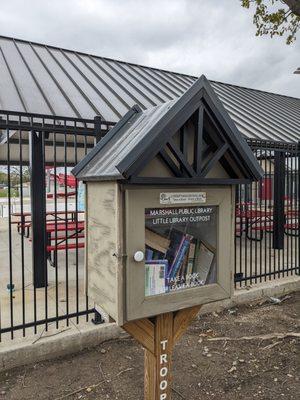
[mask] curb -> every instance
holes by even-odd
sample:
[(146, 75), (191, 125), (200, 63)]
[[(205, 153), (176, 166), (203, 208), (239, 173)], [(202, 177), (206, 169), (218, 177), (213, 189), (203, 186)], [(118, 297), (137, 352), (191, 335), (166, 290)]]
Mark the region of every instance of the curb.
[(3, 349), (0, 348), (0, 371), (4, 371), (10, 369), (28, 364), (51, 359), (79, 352), (90, 347), (93, 347), (105, 341), (129, 336), (124, 332), (114, 323), (108, 323), (99, 326), (89, 325), (82, 326), (77, 329), (73, 327), (68, 330), (56, 331), (54, 335), (50, 332), (46, 335), (39, 338), (33, 337), (29, 339), (12, 341), (7, 345), (2, 343)]

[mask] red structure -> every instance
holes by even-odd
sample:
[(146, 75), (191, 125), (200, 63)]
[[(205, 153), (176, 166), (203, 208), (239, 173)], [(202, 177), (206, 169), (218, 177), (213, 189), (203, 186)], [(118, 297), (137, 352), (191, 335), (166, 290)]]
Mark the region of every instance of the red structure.
[(264, 177), (261, 182), (260, 189), (260, 199), (263, 200), (272, 200), (273, 196), (273, 181), (271, 177)]

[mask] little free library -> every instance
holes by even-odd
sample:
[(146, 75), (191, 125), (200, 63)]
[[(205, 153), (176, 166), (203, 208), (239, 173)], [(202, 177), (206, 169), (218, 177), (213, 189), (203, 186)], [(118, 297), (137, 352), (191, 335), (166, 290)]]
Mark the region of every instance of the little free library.
[(145, 347), (145, 399), (150, 400), (170, 399), (171, 365), (173, 347), (198, 312), (202, 304), (229, 298), (233, 290), (235, 185), (258, 180), (263, 176), (263, 172), (247, 143), (239, 132), (206, 78), (202, 75), (181, 97), (158, 106), (144, 110), (135, 105), (78, 164), (72, 171), (75, 177), (86, 184), (86, 261), (88, 294), (102, 310), (140, 342)]

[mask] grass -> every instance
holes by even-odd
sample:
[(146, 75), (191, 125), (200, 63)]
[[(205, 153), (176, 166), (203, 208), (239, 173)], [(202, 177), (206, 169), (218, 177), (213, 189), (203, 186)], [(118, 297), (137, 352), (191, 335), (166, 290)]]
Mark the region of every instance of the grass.
[[(0, 198), (7, 198), (8, 196), (8, 189), (0, 189)], [(10, 193), (11, 197), (17, 197), (19, 196), (18, 191), (17, 189), (11, 189)]]

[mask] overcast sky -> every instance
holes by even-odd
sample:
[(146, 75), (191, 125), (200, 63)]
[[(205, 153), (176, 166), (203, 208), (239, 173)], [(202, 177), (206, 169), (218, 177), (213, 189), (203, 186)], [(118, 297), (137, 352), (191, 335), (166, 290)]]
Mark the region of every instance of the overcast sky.
[(300, 76), (291, 73), (300, 65), (300, 33), (295, 44), (287, 46), (282, 38), (267, 38), (255, 37), (255, 28), (252, 22), (252, 11), (243, 9), (238, 0), (121, 0), (1, 0), (0, 9), (0, 34), (48, 44), (141, 64), (199, 76), (203, 73), (211, 79), (270, 91), (300, 97)]

